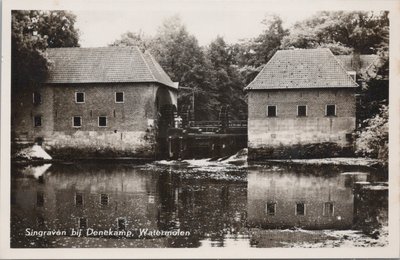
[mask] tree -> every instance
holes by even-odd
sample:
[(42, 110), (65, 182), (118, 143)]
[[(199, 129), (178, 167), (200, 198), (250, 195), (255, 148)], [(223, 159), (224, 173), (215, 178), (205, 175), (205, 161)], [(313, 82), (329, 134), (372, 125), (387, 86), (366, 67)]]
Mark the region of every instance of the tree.
[(323, 11), (317, 13), (310, 18), (295, 24), (291, 30), (289, 35), (285, 36), (282, 41), (282, 48), (288, 48), (292, 47), (301, 48), (308, 48), (329, 47), (334, 54), (347, 54), (351, 51), (363, 54), (369, 54), (376, 53), (383, 43), (388, 41), (389, 29), (388, 11), (374, 13), (376, 12), (369, 12), (357, 11), (353, 12), (335, 11)]
[(278, 15), (272, 14), (273, 15), (268, 15), (263, 19), (262, 23), (265, 27), (264, 31), (257, 37), (252, 39), (244, 40), (236, 44), (232, 45), (232, 50), (234, 54), (235, 58), (235, 62), (241, 67), (246, 66), (251, 66), (256, 68), (260, 66), (265, 65), (269, 60), (281, 46), (281, 42), (284, 37), (288, 35), (288, 30), (283, 28), (283, 21)]
[(12, 11), (12, 85), (14, 90), (27, 85), (33, 82), (41, 82), (47, 75), (49, 66), (49, 62), (46, 57), (45, 50), (49, 47), (78, 47), (78, 31), (73, 27), (76, 20), (75, 14), (65, 11)]
[(368, 156), (373, 158), (377, 158), (387, 163), (388, 161), (388, 127), (389, 129), (388, 120), (389, 113), (388, 106), (382, 105), (379, 113), (373, 117), (366, 120), (367, 126), (363, 129), (361, 131), (356, 141), (356, 152), (360, 154)]
[(121, 35), (121, 39), (114, 41), (115, 42), (109, 45), (112, 46), (137, 46), (143, 52), (147, 50), (152, 48), (152, 38), (146, 36), (141, 32), (136, 33), (130, 32), (129, 31)]
[(217, 98), (219, 102), (218, 107), (214, 110), (219, 111), (223, 105), (228, 105), (230, 108), (230, 114), (233, 119), (242, 119), (246, 118), (247, 112), (247, 105), (245, 101), (243, 77), (242, 79), (237, 66), (233, 65), (233, 53), (230, 47), (225, 42), (222, 37), (218, 36), (209, 46), (206, 52), (206, 56), (211, 65), (212, 85), (213, 85), (212, 89), (216, 91), (216, 94), (219, 94)]
[(256, 61), (253, 65), (256, 67), (267, 63), (270, 59), (280, 47), (282, 39), (288, 34), (288, 30), (284, 29), (282, 25), (282, 20), (279, 16), (275, 15), (270, 15), (265, 18), (262, 22), (266, 27), (263, 33), (258, 36), (255, 40), (255, 44), (254, 49), (256, 56), (258, 57)]

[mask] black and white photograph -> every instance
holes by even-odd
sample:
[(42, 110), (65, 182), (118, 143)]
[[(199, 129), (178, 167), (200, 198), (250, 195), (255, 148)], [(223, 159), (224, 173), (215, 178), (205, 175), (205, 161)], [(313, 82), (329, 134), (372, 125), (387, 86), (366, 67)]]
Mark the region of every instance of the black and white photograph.
[[(322, 249), (320, 257), (344, 256), (399, 257), (399, 149), (399, 96), (396, 91), (400, 75), (398, 38), (400, 1), (301, 1), (292, 5), (287, 1), (115, 1), (68, 2), (59, 0), (29, 3), (25, 1), (3, 2), (2, 45), (1, 177), (2, 227), (2, 258), (21, 256), (40, 259), (42, 252), (54, 254), (52, 258), (66, 257), (71, 250), (91, 249), (89, 256), (112, 258), (121, 256), (121, 250), (130, 249), (130, 257), (139, 257), (134, 252), (157, 252), (154, 258), (170, 257), (167, 252), (176, 252), (190, 258), (203, 257), (289, 256), (290, 250), (301, 250), (291, 257), (308, 256)], [(52, 249), (70, 249), (62, 256)], [(102, 249), (119, 249), (102, 255)]]

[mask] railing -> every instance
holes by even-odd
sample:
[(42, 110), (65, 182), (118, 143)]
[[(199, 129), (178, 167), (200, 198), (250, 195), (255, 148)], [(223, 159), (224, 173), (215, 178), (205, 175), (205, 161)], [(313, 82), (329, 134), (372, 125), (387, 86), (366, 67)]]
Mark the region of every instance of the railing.
[(247, 127), (247, 120), (231, 120), (233, 121), (229, 121), (229, 128), (243, 128)]
[[(224, 124), (220, 121), (190, 121), (189, 124), (191, 127), (208, 128), (216, 128), (224, 126), (222, 125)], [(247, 120), (231, 120), (230, 122), (229, 120), (228, 128), (246, 128), (247, 126)]]

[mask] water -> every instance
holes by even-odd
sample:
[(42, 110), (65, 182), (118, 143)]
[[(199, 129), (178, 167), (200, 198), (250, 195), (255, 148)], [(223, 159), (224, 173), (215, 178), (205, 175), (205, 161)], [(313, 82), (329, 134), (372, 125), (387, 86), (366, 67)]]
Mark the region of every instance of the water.
[[(271, 164), (237, 166), (220, 162), (208, 162), (203, 159), (181, 162), (162, 162), (139, 165), (124, 163), (89, 162), (48, 164), (39, 166), (27, 166), (13, 165), (11, 189), (11, 247), (19, 248), (32, 247), (232, 247), (294, 247), (371, 246), (385, 246), (387, 219), (387, 177), (384, 173), (363, 167), (315, 166), (280, 164)], [(39, 231), (58, 231), (60, 234), (40, 235)], [(82, 228), (81, 235), (71, 233)], [(120, 230), (119, 234), (105, 234)]]

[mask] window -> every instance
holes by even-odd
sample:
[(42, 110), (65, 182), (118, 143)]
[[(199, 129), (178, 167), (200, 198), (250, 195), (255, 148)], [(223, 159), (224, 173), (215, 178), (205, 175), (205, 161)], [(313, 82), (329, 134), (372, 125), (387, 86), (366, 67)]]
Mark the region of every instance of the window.
[(270, 202), (268, 203), (267, 203), (266, 207), (266, 211), (267, 215), (275, 215), (276, 211), (276, 203), (274, 202)]
[(86, 229), (88, 225), (88, 223), (87, 218), (81, 217), (83, 218), (79, 218), (78, 221), (78, 225), (79, 229)]
[(328, 202), (324, 203), (323, 215), (326, 216), (333, 216), (334, 214), (334, 206), (332, 202)]
[(349, 76), (355, 81), (356, 81), (356, 71), (348, 71)]
[(83, 194), (79, 193), (76, 193), (75, 196), (75, 205), (78, 206), (83, 206)]
[(305, 215), (305, 204), (303, 202), (300, 202), (296, 203), (296, 215)]
[(73, 123), (73, 127), (74, 127), (78, 128), (82, 126), (82, 118), (80, 116), (76, 116), (72, 118)]
[(107, 117), (103, 116), (99, 116), (101, 117), (98, 117), (98, 126), (101, 127), (107, 127)]
[(109, 199), (108, 194), (101, 194), (100, 199), (100, 204), (103, 206), (107, 206), (109, 202)]
[(276, 117), (277, 115), (277, 110), (276, 106), (267, 106), (267, 116), (270, 117)]
[(148, 195), (148, 203), (150, 204), (154, 204), (155, 202), (155, 196), (153, 195)]
[(44, 203), (44, 193), (42, 192), (37, 192), (37, 194), (36, 203), (37, 207), (43, 207)]
[(83, 92), (75, 92), (75, 102), (78, 103), (85, 103), (85, 93)]
[(33, 103), (34, 105), (38, 105), (42, 103), (42, 101), (41, 94), (38, 92), (33, 92)]
[(41, 127), (42, 125), (42, 116), (40, 115), (36, 115), (38, 116), (34, 116), (34, 127)]
[(300, 117), (306, 117), (307, 115), (307, 106), (303, 105), (298, 105), (297, 108), (297, 116)]
[(336, 105), (327, 105), (326, 108), (326, 116), (336, 116)]
[(118, 103), (124, 103), (124, 92), (116, 92), (115, 95), (115, 102)]
[(126, 219), (124, 218), (118, 218), (117, 221), (118, 229), (119, 231), (127, 229), (126, 228)]

